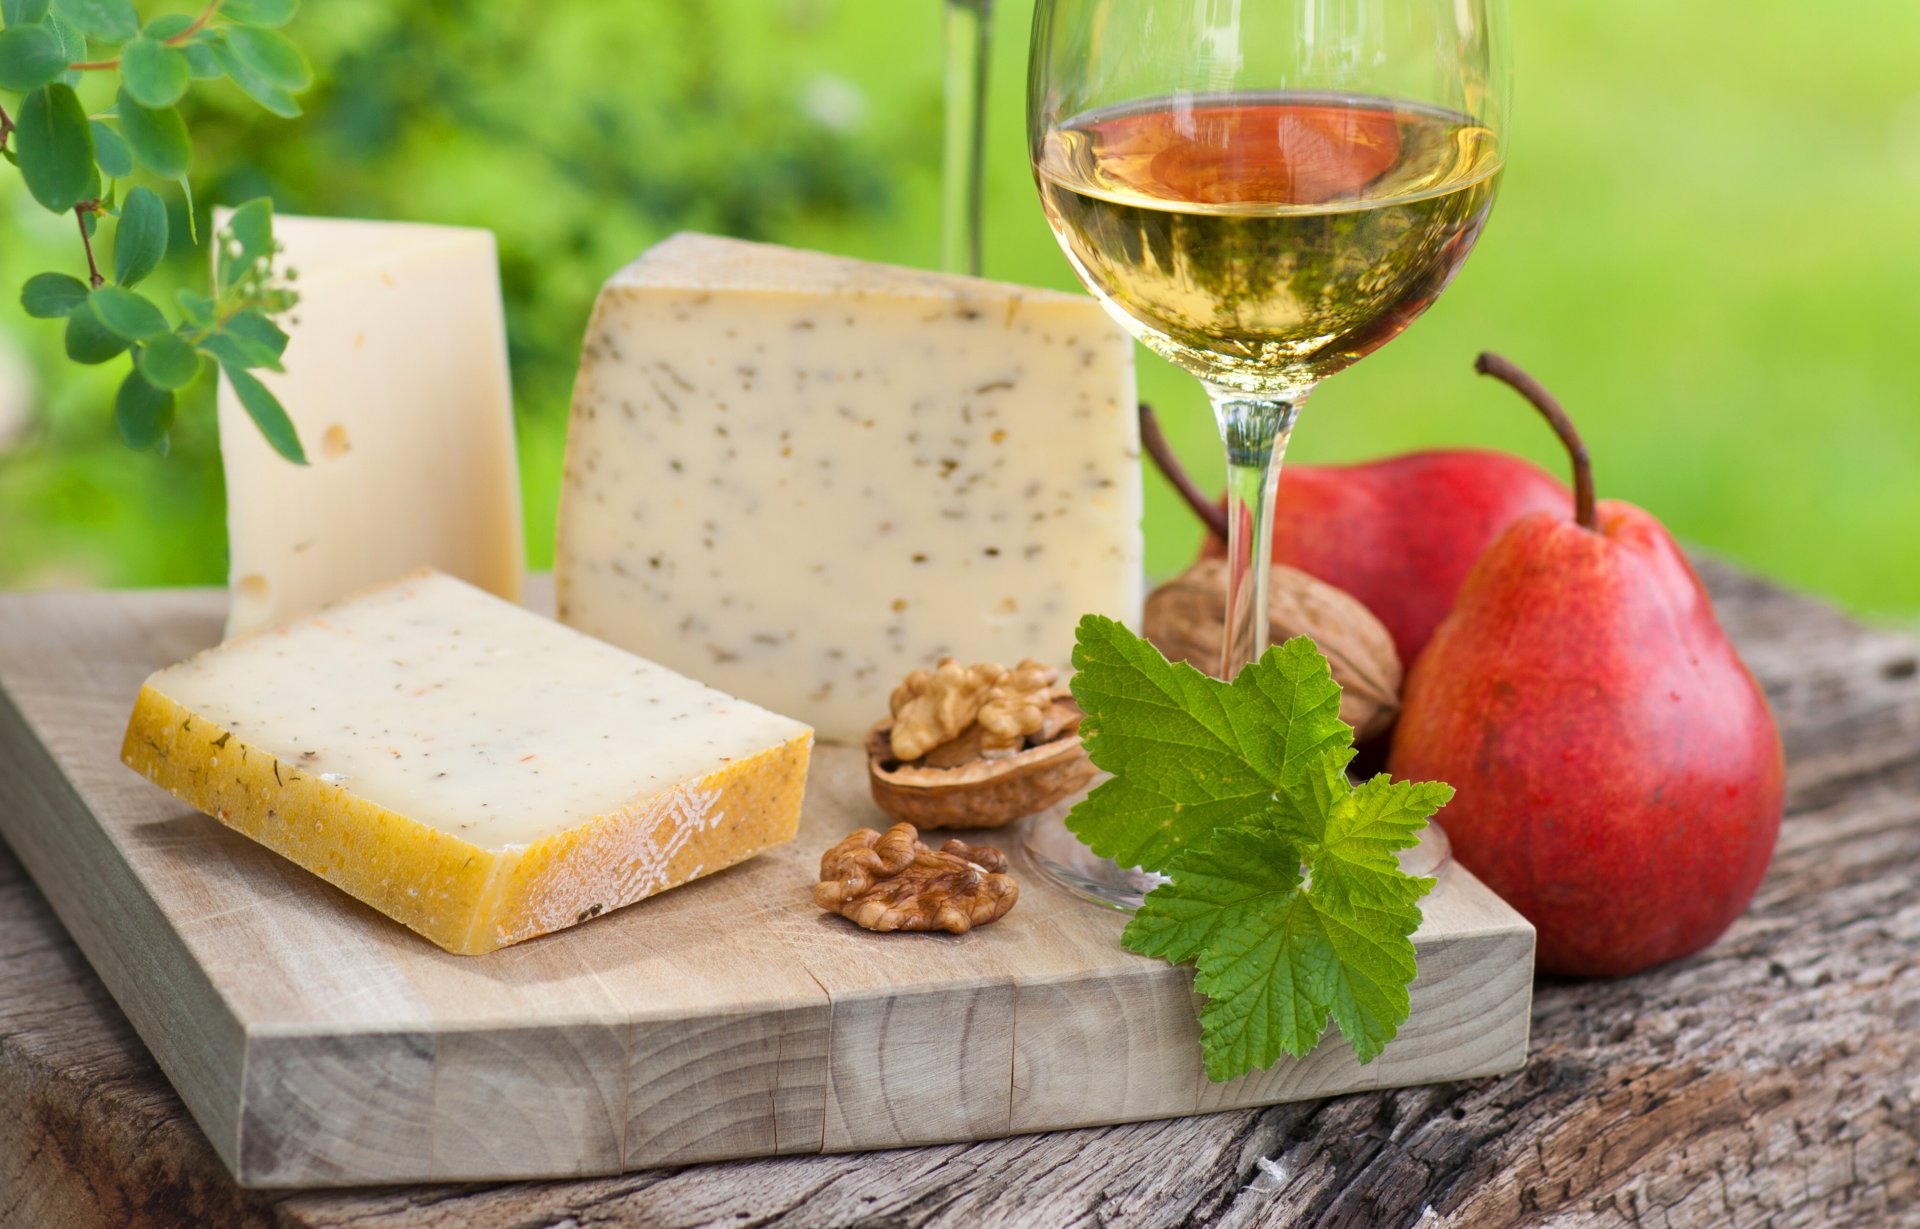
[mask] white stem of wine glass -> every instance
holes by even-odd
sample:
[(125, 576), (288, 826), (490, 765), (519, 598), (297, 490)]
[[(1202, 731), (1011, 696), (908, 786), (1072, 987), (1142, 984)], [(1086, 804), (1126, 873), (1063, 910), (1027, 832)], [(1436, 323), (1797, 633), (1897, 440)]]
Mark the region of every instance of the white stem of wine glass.
[(1220, 677), (1231, 680), (1242, 667), (1258, 660), (1269, 644), (1268, 592), (1275, 493), (1286, 446), (1310, 386), (1282, 396), (1259, 396), (1204, 382), (1226, 451), (1228, 540), (1227, 581), (1227, 616)]

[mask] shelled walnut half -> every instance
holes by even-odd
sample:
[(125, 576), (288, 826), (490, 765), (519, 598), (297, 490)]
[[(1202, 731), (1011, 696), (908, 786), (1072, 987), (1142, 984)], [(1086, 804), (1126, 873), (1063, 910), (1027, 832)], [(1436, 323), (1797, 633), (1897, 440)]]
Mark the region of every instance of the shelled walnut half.
[(948, 657), (930, 671), (915, 671), (892, 693), (892, 716), (874, 727), (868, 738), (870, 788), (876, 804), (892, 816), (924, 827), (998, 828), (1056, 803), (1089, 784), (1096, 773), (1078, 737), (1082, 715), (1055, 668), (1027, 659), (1011, 670), (992, 662), (966, 666)]
[[(1362, 741), (1385, 732), (1398, 716), (1403, 672), (1390, 632), (1357, 598), (1304, 572), (1275, 563), (1270, 570), (1268, 610), (1270, 639), (1277, 644), (1295, 635), (1309, 636), (1328, 659), (1334, 680), (1342, 687), (1340, 714)], [(1179, 576), (1155, 589), (1145, 604), (1143, 636), (1171, 660), (1189, 662), (1206, 673), (1218, 675), (1222, 654), (1226, 609), (1225, 561), (1204, 558)]]
[(1007, 860), (1002, 851), (950, 839), (937, 851), (920, 842), (915, 826), (905, 822), (892, 826), (884, 835), (868, 827), (856, 831), (823, 854), (813, 897), (819, 908), (840, 914), (866, 929), (884, 932), (942, 930), (960, 934), (1003, 917), (1018, 899), (1018, 885), (1006, 872)]

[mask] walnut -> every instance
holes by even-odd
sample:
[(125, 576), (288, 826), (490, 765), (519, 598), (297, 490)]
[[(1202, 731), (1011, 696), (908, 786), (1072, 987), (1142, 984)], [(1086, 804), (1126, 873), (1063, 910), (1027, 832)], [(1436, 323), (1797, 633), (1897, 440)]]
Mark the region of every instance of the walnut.
[[(972, 667), (975, 679), (997, 674), (966, 727), (914, 758), (900, 756), (899, 748), (920, 749), (932, 730), (950, 727), (925, 721), (919, 732), (900, 737), (900, 723), (922, 715), (915, 705), (932, 691), (941, 672), (916, 672), (895, 693), (897, 717), (875, 725), (868, 738), (870, 791), (877, 805), (895, 818), (929, 827), (966, 828), (1000, 827), (1059, 802), (1088, 785), (1096, 773), (1078, 738), (1082, 714), (1054, 668), (1028, 659), (1011, 671), (989, 664)], [(940, 664), (957, 687), (962, 670), (950, 658)]]
[(889, 707), (893, 715), (892, 744), (894, 756), (904, 761), (916, 760), (934, 748), (953, 739), (973, 725), (991, 690), (1008, 674), (1004, 667), (989, 662), (965, 668), (954, 657), (941, 658), (933, 671), (914, 670), (892, 694)]
[(1018, 884), (1005, 873), (1007, 858), (998, 849), (971, 846), (952, 838), (937, 852), (920, 841), (915, 826), (902, 821), (883, 834), (867, 827), (856, 831), (823, 854), (813, 899), (820, 908), (839, 914), (869, 930), (882, 931), (943, 929), (959, 935), (1004, 916), (1018, 900)]
[(1023, 748), (1028, 737), (1044, 730), (1051, 707), (1051, 691), (1059, 676), (1058, 669), (1027, 659), (997, 682), (987, 694), (975, 719), (983, 734), (980, 753), (987, 758), (1009, 755)]
[[(1269, 588), (1270, 633), (1274, 644), (1301, 633), (1312, 638), (1329, 661), (1334, 679), (1343, 687), (1340, 714), (1362, 741), (1385, 732), (1398, 715), (1403, 672), (1390, 633), (1357, 598), (1297, 569), (1275, 564), (1271, 569)], [(1157, 589), (1146, 600), (1142, 634), (1171, 660), (1183, 660), (1210, 674), (1219, 674), (1224, 636), (1226, 571), (1222, 559), (1204, 559)]]

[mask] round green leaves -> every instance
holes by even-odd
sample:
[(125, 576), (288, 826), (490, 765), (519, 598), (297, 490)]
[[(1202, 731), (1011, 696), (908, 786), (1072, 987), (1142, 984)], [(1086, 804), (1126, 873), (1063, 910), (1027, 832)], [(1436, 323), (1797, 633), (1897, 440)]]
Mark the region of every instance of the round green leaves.
[(24, 94), (55, 82), (66, 69), (68, 61), (63, 44), (50, 29), (42, 25), (20, 25), (0, 30), (0, 88)]
[(169, 225), (165, 206), (154, 192), (141, 185), (131, 190), (123, 203), (114, 242), (114, 280), (123, 287), (132, 287), (152, 272), (167, 252)]
[(143, 36), (126, 45), (120, 55), (120, 69), (126, 91), (142, 106), (150, 108), (171, 107), (184, 95), (191, 79), (190, 65), (184, 52), (155, 38)]
[(36, 275), (28, 280), (21, 294), (21, 303), (29, 316), (42, 319), (58, 319), (66, 317), (76, 308), (84, 304), (89, 294), (87, 285), (77, 278), (65, 274), (50, 272)]
[(88, 196), (98, 183), (91, 127), (86, 112), (73, 88), (56, 82), (29, 93), (20, 108), (13, 137), (13, 149), (29, 191), (42, 206), (54, 212), (64, 212)]
[(190, 164), (191, 154), (187, 129), (178, 111), (174, 107), (152, 108), (142, 105), (124, 85), (118, 95), (118, 112), (122, 134), (136, 161), (141, 167), (162, 178), (177, 178), (185, 174)]
[(160, 445), (171, 425), (175, 411), (175, 397), (173, 392), (157, 388), (137, 368), (127, 374), (116, 395), (114, 413), (116, 425), (125, 443), (136, 450), (148, 450)]

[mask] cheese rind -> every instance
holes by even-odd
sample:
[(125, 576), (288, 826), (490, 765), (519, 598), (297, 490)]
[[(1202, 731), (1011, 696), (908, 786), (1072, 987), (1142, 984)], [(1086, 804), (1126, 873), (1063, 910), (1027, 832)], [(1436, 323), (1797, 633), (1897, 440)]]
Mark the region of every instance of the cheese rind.
[(1132, 344), (1093, 299), (692, 234), (658, 245), (606, 283), (589, 324), (569, 430), (555, 561), (561, 620), (814, 725), (825, 738), (856, 742), (887, 710), (887, 695), (903, 676), (946, 655), (1011, 663), (1029, 657), (1066, 667), (1078, 619), (1090, 612), (1136, 621), (1142, 588), (1141, 496)]
[(810, 730), (482, 594), (446, 576), (426, 575), (397, 582), (286, 628), (236, 640), (154, 675), (140, 693), (123, 745), (123, 760), (158, 785), (457, 954), (477, 954), (574, 924), (753, 856), (795, 836), (813, 735)]
[(226, 481), (232, 602), (227, 635), (235, 636), (293, 617), (417, 567), (432, 566), (517, 601), (524, 571), (524, 542), (497, 253), (488, 230), (281, 215), (274, 222), (280, 268), (296, 269), (299, 303), (290, 314), (284, 373), (255, 373), (282, 402), (301, 439), (309, 465), (294, 466), (272, 452), (224, 377), (218, 393), (219, 428)]

